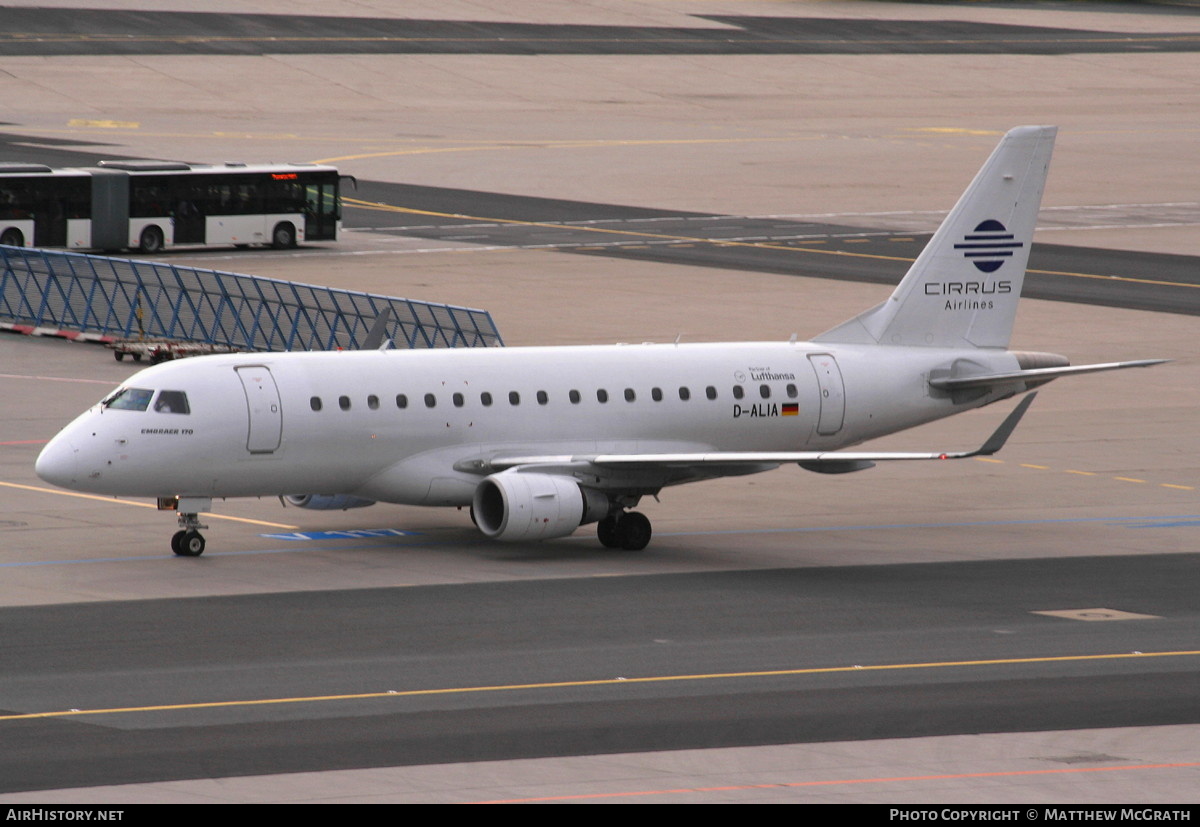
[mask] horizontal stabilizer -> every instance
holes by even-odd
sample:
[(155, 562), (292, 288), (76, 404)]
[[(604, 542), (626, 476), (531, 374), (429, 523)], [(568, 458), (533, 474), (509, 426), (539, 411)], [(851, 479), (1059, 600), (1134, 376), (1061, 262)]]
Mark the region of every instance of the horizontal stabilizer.
[(990, 388), (1009, 383), (1023, 381), (1041, 384), (1061, 376), (1091, 373), (1138, 367), (1147, 367), (1171, 361), (1164, 359), (1149, 359), (1132, 361), (1094, 364), (1088, 365), (1043, 368), (974, 376), (930, 378), (929, 382), (930, 386), (940, 390), (958, 390), (980, 388)]

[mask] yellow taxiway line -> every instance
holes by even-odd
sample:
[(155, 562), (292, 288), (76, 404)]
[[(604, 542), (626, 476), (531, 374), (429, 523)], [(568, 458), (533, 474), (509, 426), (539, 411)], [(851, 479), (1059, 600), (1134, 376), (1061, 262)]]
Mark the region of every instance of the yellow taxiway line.
[(0, 721), (5, 721), (167, 711), (175, 711), (306, 703), (479, 693), (640, 684), (763, 678), (861, 672), (1013, 665), (1200, 656), (1200, 650), (1121, 653), (895, 664), (862, 665), (757, 671), (637, 677), (465, 687), (436, 688), (415, 690), (394, 690), (362, 693), (137, 706), (94, 709), (76, 709), (0, 716)]

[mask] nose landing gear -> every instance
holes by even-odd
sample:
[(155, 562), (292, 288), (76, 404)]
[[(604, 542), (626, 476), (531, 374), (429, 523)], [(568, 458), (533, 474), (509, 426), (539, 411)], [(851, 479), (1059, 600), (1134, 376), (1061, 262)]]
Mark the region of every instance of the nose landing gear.
[(171, 543), (171, 549), (176, 556), (197, 557), (203, 553), (207, 542), (197, 529), (205, 529), (209, 527), (201, 524), (196, 513), (187, 513), (179, 512), (178, 521), (181, 529), (172, 536)]
[(190, 557), (199, 557), (205, 549), (206, 541), (198, 529), (208, 529), (199, 521), (199, 512), (211, 509), (211, 499), (203, 498), (187, 498), (173, 497), (158, 499), (158, 510), (177, 510), (180, 529), (173, 535), (170, 543), (172, 552), (177, 556)]
[[(206, 542), (202, 534), (195, 530), (184, 529), (175, 533), (171, 540), (171, 549), (176, 556), (197, 557), (202, 554), (206, 546)], [(207, 526), (198, 526), (205, 528)]]

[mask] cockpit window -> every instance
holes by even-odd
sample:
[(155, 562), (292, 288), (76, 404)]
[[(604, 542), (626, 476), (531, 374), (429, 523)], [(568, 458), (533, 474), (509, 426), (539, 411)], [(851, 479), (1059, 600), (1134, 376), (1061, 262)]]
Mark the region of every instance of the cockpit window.
[(152, 390), (133, 388), (120, 388), (103, 402), (104, 408), (123, 410), (146, 411), (154, 394)]
[(190, 410), (186, 393), (182, 391), (168, 390), (162, 390), (154, 402), (154, 411), (164, 413), (189, 414)]

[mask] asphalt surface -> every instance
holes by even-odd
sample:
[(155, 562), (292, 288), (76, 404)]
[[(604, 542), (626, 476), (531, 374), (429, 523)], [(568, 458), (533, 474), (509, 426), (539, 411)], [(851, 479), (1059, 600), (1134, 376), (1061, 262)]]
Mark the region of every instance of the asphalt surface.
[[(1189, 554), (784, 570), (317, 592), (0, 609), (7, 645), (0, 683), (6, 748), (0, 755), (0, 792), (210, 777), (528, 758), (995, 732), (1195, 723), (1200, 613), (1192, 589), (1200, 556)], [(1034, 613), (1088, 606), (1135, 614), (1122, 622), (1093, 622)]]
[[(793, 220), (783, 216), (730, 216), (675, 213), (659, 210), (365, 181), (352, 193), (346, 212), (347, 227), (369, 227), (375, 232), (504, 248), (548, 249), (591, 255), (880, 284), (897, 284), (932, 235), (897, 232), (881, 216), (877, 227)], [(1033, 246), (1023, 297), (1196, 315), (1200, 309), (1200, 268), (1196, 257), (1038, 243)], [(1154, 219), (1140, 216), (1142, 224)]]
[(321, 16), (35, 8), (0, 8), (0, 54), (16, 56), (135, 55), (391, 54), (528, 55), (733, 55), (1021, 54), (1044, 55), (1126, 52), (1193, 52), (1200, 48), (1200, 34), (1144, 33), (1135, 38), (1108, 32), (948, 20), (922, 21), (806, 18), (728, 15), (695, 15), (696, 21), (712, 25), (691, 27), (613, 26)]

